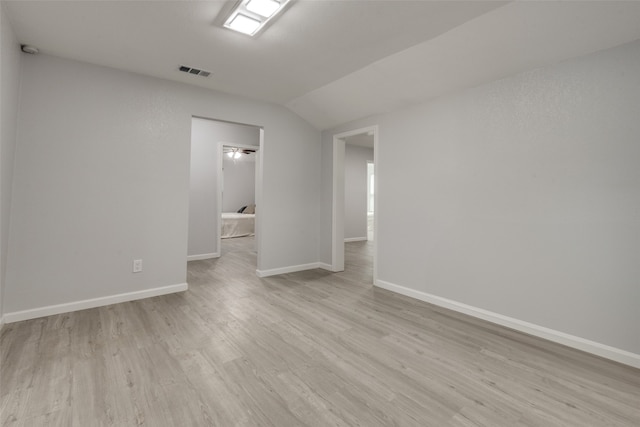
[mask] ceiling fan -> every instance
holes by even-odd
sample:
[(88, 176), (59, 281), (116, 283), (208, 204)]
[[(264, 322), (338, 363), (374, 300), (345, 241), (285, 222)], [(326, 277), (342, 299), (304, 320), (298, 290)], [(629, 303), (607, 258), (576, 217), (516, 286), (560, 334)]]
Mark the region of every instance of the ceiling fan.
[(244, 154), (252, 154), (256, 152), (256, 150), (254, 149), (250, 149), (234, 147), (224, 147), (223, 149), (223, 153), (227, 154), (227, 156), (233, 159), (238, 159)]

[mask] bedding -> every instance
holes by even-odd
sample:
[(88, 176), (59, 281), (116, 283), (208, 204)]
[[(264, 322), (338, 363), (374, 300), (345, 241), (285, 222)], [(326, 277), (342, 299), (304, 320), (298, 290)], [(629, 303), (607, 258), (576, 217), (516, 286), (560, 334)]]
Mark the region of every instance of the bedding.
[(255, 214), (233, 213), (222, 213), (222, 217), (221, 238), (227, 238), (249, 236), (253, 236), (255, 232)]

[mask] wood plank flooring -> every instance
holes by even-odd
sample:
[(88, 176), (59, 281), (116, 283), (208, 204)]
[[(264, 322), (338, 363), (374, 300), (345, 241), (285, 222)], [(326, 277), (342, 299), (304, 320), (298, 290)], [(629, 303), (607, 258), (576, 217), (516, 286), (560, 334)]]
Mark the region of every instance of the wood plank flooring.
[(640, 371), (373, 287), (371, 283), (371, 245), (365, 241), (346, 244), (346, 272), (337, 274), (316, 270), (262, 279), (256, 278), (252, 238), (224, 239), (221, 259), (189, 262), (188, 292), (4, 325), (1, 340), (0, 395), (1, 425), (9, 426), (395, 426), (640, 426)]

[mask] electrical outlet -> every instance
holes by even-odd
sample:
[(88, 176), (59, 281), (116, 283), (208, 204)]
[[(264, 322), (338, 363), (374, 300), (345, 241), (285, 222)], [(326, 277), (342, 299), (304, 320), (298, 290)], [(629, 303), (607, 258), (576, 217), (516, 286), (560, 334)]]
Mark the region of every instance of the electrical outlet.
[(142, 259), (138, 259), (133, 261), (133, 273), (143, 272), (142, 271)]

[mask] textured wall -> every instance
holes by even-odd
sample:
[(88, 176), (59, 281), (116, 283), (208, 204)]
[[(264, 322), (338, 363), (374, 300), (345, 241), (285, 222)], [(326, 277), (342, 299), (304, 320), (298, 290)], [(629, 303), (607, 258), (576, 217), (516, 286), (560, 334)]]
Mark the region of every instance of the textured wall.
[(0, 198), (0, 320), (3, 314), (3, 303), (6, 279), (6, 271), (11, 211), (14, 163), (14, 157), (16, 142), (18, 104), (20, 60), (20, 46), (13, 33), (4, 10), (4, 3), (0, 3), (0, 10), (0, 147), (0, 158), (1, 162), (0, 169), (1, 177)]
[[(637, 306), (640, 299), (640, 167), (640, 101), (640, 41), (510, 77), (425, 104), (351, 124), (324, 133), (323, 160), (330, 156), (330, 134), (379, 123), (380, 133), (377, 162), (378, 271), (380, 280), (476, 307), (628, 351), (640, 354), (640, 311)], [(330, 170), (324, 170), (324, 187), (331, 186)], [(409, 203), (412, 209), (397, 209)]]
[[(263, 223), (258, 262), (262, 270), (314, 262), (317, 258), (319, 170), (317, 159), (320, 155), (319, 132), (284, 108), (176, 83), (48, 56), (24, 56), (14, 179), (13, 212), (5, 294), (5, 313), (148, 289), (185, 282), (188, 233), (190, 140), (192, 116), (207, 117), (265, 127), (263, 155), (263, 197), (260, 219)], [(144, 272), (137, 274), (131, 273), (133, 259), (144, 259)]]

